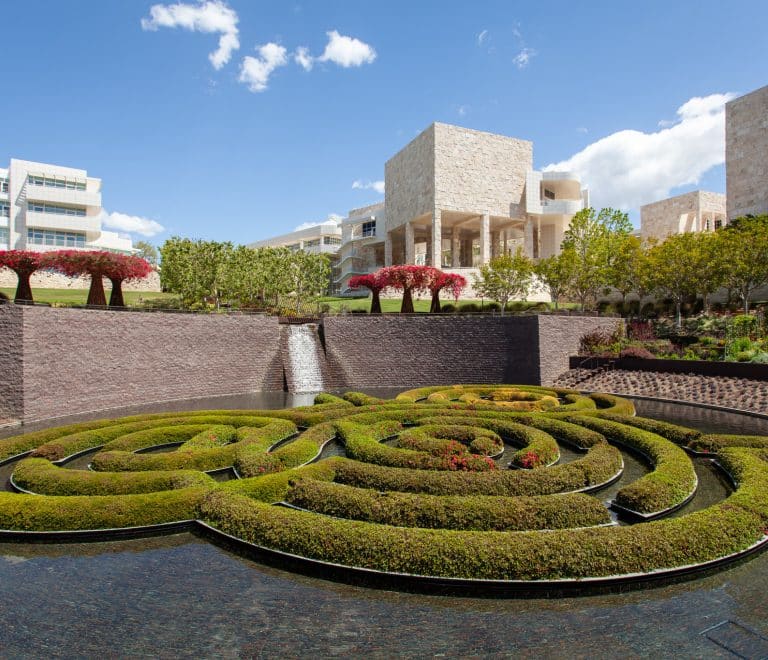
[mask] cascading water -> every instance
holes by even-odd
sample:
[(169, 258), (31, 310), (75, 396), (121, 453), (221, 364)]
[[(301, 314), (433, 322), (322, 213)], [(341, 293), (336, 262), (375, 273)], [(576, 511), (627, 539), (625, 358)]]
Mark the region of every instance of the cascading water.
[(295, 393), (323, 391), (326, 387), (321, 361), (324, 357), (316, 325), (312, 324), (288, 325), (288, 367), (290, 371), (289, 384), (290, 391)]

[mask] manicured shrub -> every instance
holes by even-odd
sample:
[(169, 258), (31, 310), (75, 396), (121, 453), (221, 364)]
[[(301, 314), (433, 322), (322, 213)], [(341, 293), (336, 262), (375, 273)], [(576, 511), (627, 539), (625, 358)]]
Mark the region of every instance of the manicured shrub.
[(74, 470), (58, 467), (44, 459), (31, 458), (20, 461), (13, 471), (13, 480), (21, 488), (43, 495), (113, 495), (146, 493), (195, 487), (213, 488), (217, 484), (211, 477), (203, 473), (190, 470), (147, 472), (139, 474), (127, 473), (102, 473), (85, 470)]
[(756, 436), (729, 434), (703, 434), (696, 438), (691, 440), (688, 445), (691, 450), (706, 453), (706, 452), (719, 453), (725, 448), (734, 447), (768, 448), (768, 437), (764, 436)]
[(582, 494), (557, 495), (540, 497), (470, 497), (454, 496), (444, 497), (393, 492), (383, 492), (346, 486), (329, 482), (302, 479), (294, 484), (286, 495), (286, 501), (296, 506), (331, 516), (406, 527), (505, 531), (583, 527), (610, 523), (611, 519), (605, 507), (596, 499)]

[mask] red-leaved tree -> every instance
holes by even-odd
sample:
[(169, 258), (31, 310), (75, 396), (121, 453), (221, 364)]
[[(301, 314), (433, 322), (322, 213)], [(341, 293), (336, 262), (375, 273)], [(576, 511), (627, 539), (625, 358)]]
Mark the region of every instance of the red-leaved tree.
[(380, 292), (389, 285), (386, 275), (385, 269), (380, 269), (373, 273), (352, 277), (349, 281), (349, 287), (353, 289), (361, 287), (368, 288), (372, 293), (372, 297), (370, 313), (381, 313)]
[(113, 264), (107, 268), (104, 274), (110, 280), (112, 285), (109, 306), (116, 307), (121, 307), (125, 306), (122, 288), (122, 282), (144, 278), (152, 272), (152, 267), (145, 259), (135, 256), (113, 254)]
[(29, 301), (33, 301), (33, 297), (31, 289), (30, 280), (31, 275), (39, 269), (46, 266), (47, 255), (32, 251), (14, 250), (0, 251), (0, 267), (6, 267), (15, 272), (18, 279), (14, 302)]
[(389, 286), (403, 292), (403, 296), (400, 313), (414, 313), (413, 298), (413, 292), (426, 291), (432, 275), (433, 268), (428, 266), (406, 265), (399, 265), (382, 268)]
[(84, 275), (90, 275), (91, 281), (86, 305), (106, 306), (106, 299), (103, 284), (103, 277), (109, 278), (112, 283), (112, 293), (110, 299), (110, 305), (117, 306), (123, 306), (122, 284), (123, 280), (145, 277), (152, 270), (150, 265), (141, 258), (102, 251), (61, 250), (51, 254), (52, 261), (51, 266), (65, 275), (72, 277)]
[(432, 295), (431, 302), (430, 313), (437, 313), (441, 312), (440, 292), (445, 289), (449, 289), (455, 301), (457, 301), (462, 291), (467, 285), (466, 278), (458, 274), (450, 273), (446, 273), (436, 269), (432, 269), (435, 271), (428, 285), (428, 288)]

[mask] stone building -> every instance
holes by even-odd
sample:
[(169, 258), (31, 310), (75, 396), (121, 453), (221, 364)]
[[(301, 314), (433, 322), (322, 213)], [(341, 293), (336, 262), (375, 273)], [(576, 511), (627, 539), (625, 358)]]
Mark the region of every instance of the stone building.
[(573, 215), (589, 203), (587, 194), (574, 174), (557, 172), (533, 172), (533, 144), (528, 141), (435, 122), (385, 164), (386, 234), (384, 238), (386, 264), (415, 263), (418, 243), (426, 244), (426, 262), (431, 265), (456, 269), (473, 268), (486, 263), (494, 256), (521, 246), (532, 259), (559, 253), (561, 241)]
[(704, 191), (694, 191), (641, 206), (641, 225), (640, 234), (643, 239), (657, 238), (662, 239), (672, 234), (690, 232), (714, 231), (727, 224), (726, 207), (726, 195)]
[(768, 85), (726, 104), (726, 171), (727, 217), (731, 219), (748, 214), (768, 214)]

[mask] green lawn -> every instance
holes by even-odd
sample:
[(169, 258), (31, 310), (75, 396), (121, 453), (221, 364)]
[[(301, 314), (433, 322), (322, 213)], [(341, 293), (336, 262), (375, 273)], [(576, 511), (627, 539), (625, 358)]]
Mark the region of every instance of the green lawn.
[[(88, 289), (49, 289), (33, 288), (32, 292), (35, 302), (66, 304), (86, 304)], [(150, 302), (175, 299), (174, 295), (165, 293), (153, 292), (124, 291), (124, 297), (126, 305), (135, 305)], [(0, 287), (0, 291), (12, 299), (15, 294), (15, 288)], [(110, 288), (105, 288), (107, 301), (109, 300)]]

